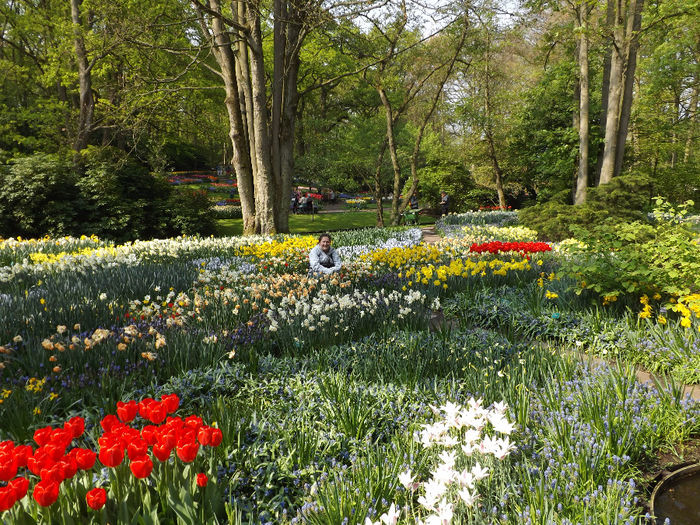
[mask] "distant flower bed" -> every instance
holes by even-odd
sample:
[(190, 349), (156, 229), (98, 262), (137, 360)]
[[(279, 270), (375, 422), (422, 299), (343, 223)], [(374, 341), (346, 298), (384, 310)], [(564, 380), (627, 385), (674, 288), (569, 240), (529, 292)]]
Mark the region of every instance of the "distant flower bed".
[(494, 241), (480, 244), (472, 244), (469, 251), (473, 253), (494, 253), (517, 252), (523, 254), (551, 251), (551, 247), (549, 244), (542, 242), (509, 242)]
[(212, 208), (215, 215), (217, 219), (238, 219), (242, 218), (242, 208), (238, 205), (239, 206), (234, 205), (217, 203), (217, 205)]
[(363, 209), (367, 207), (368, 201), (370, 199), (365, 199), (360, 198), (356, 199), (347, 199), (345, 202), (347, 208), (354, 209)]
[(500, 211), (509, 210), (513, 207), (509, 206), (480, 206), (478, 211)]

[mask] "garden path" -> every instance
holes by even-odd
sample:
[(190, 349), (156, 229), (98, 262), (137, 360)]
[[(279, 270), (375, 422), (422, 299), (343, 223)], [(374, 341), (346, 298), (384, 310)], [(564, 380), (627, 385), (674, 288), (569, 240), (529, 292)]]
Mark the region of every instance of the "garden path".
[(442, 238), (438, 234), (433, 226), (426, 226), (421, 228), (423, 235), (423, 241), (428, 244), (433, 244), (437, 242)]

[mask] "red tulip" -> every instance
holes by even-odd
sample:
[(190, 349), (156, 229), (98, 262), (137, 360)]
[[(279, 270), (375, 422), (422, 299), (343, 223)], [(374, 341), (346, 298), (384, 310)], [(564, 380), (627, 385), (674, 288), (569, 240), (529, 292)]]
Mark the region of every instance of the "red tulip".
[(31, 446), (27, 445), (21, 445), (13, 448), (13, 453), (16, 463), (19, 468), (27, 466), (27, 462), (29, 457), (33, 456), (33, 450)]
[(18, 467), (14, 454), (9, 452), (0, 453), (0, 481), (8, 481), (16, 476)]
[(195, 442), (187, 442), (182, 444), (178, 444), (177, 451), (177, 455), (182, 461), (187, 463), (192, 462), (195, 458), (198, 452), (199, 448), (199, 444)]
[(87, 492), (86, 497), (86, 501), (89, 507), (95, 510), (99, 510), (105, 505), (106, 501), (106, 490), (102, 488), (94, 488)]
[(148, 451), (148, 444), (143, 440), (139, 439), (135, 439), (130, 442), (127, 446), (127, 453), (130, 460), (141, 458), (147, 455)]
[(78, 465), (75, 457), (67, 455), (56, 464), (60, 466), (62, 471), (63, 479), (71, 479), (76, 473), (78, 469)]
[(202, 427), (199, 431), (197, 435), (197, 439), (201, 445), (206, 446), (211, 444), (212, 428), (208, 427)]
[(221, 429), (217, 428), (212, 428), (211, 437), (211, 441), (210, 446), (214, 447), (218, 447), (221, 443), (223, 439), (223, 435)]
[(158, 427), (151, 425), (146, 425), (141, 431), (141, 435), (143, 440), (150, 445), (154, 445), (157, 441), (157, 437), (156, 432), (158, 429)]
[(36, 443), (41, 446), (46, 445), (50, 440), (51, 433), (52, 431), (52, 427), (48, 426), (36, 430), (33, 436)]
[(27, 466), (30, 471), (34, 474), (38, 476), (41, 470), (48, 467), (53, 465), (55, 462), (42, 447), (35, 451), (33, 456), (27, 458)]
[(0, 454), (4, 452), (11, 452), (15, 449), (15, 445), (13, 441), (9, 440), (4, 441), (0, 442)]
[(54, 482), (59, 484), (65, 479), (63, 474), (63, 470), (60, 464), (56, 463), (51, 466), (46, 468), (41, 469), (40, 473), (40, 477), (42, 481), (50, 482)]
[(124, 452), (120, 445), (114, 445), (110, 447), (101, 448), (99, 454), (99, 459), (105, 466), (110, 467), (115, 467), (119, 465), (123, 460), (124, 456)]
[(33, 492), (33, 497), (38, 504), (42, 506), (47, 507), (53, 504), (57, 500), (59, 492), (59, 484), (55, 482), (42, 480), (35, 485)]
[(148, 407), (146, 416), (151, 422), (155, 424), (159, 424), (166, 420), (167, 412), (166, 406), (162, 403), (158, 402), (153, 402)]
[(133, 400), (125, 403), (121, 401), (117, 403), (117, 414), (121, 420), (125, 423), (131, 422), (136, 416), (138, 412), (138, 404)]
[(101, 420), (101, 426), (105, 432), (110, 432), (121, 424), (118, 418), (114, 414), (110, 414), (106, 416)]
[(16, 500), (22, 499), (26, 494), (28, 490), (29, 484), (29, 480), (24, 477), (17, 477), (9, 482), (7, 486), (14, 490)]
[(150, 406), (150, 404), (155, 402), (156, 401), (151, 398), (145, 398), (138, 403), (138, 409), (139, 415), (143, 418), (147, 418), (148, 410)]
[(0, 512), (6, 511), (12, 508), (17, 500), (15, 491), (9, 486), (0, 487)]
[(94, 465), (96, 458), (97, 454), (93, 451), (88, 449), (81, 449), (73, 449), (77, 451), (75, 453), (75, 457), (78, 467), (83, 470), (87, 470), (91, 469)]
[(202, 427), (203, 423), (202, 419), (200, 417), (193, 415), (191, 415), (185, 419), (185, 427), (191, 428), (192, 429), (196, 432), (197, 431)]
[(198, 473), (197, 475), (196, 482), (198, 487), (206, 487), (206, 486), (208, 482), (208, 478), (206, 474), (202, 473)]
[[(73, 439), (73, 428), (67, 421), (62, 428), (56, 428), (51, 432), (51, 436), (50, 443), (61, 447), (66, 448), (70, 444)], [(78, 428), (76, 431), (80, 429)]]
[(64, 425), (64, 429), (69, 430), (71, 433), (73, 439), (80, 437), (84, 433), (85, 423), (84, 418), (76, 416), (68, 420)]
[(133, 474), (136, 478), (141, 479), (148, 477), (151, 473), (153, 469), (153, 465), (152, 461), (149, 456), (144, 456), (144, 457), (131, 461), (130, 468)]
[(152, 450), (153, 454), (159, 461), (163, 462), (167, 460), (170, 456), (173, 447), (167, 445), (167, 443), (158, 443), (153, 446)]
[(179, 408), (180, 400), (177, 394), (172, 393), (174, 394), (164, 395), (161, 397), (161, 401), (166, 405), (167, 412), (170, 414), (174, 412)]
[(50, 443), (41, 448), (46, 452), (48, 457), (50, 457), (53, 461), (57, 461), (63, 457), (65, 453), (65, 448), (59, 444)]
[(176, 445), (177, 441), (177, 433), (174, 431), (168, 431), (170, 432), (165, 432), (161, 434), (158, 438), (158, 443), (166, 445), (170, 448), (172, 448)]

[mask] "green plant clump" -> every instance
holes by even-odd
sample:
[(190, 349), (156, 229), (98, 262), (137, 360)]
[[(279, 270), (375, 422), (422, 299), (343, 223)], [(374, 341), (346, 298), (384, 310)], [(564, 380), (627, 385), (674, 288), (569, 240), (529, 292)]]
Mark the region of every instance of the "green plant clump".
[(615, 222), (628, 222), (642, 219), (644, 210), (648, 209), (652, 182), (648, 177), (637, 174), (631, 174), (618, 177), (608, 184), (594, 188), (589, 188), (586, 202), (580, 205), (573, 205), (567, 202), (570, 196), (569, 190), (560, 193), (548, 202), (521, 210), (518, 214), (521, 224), (539, 232), (540, 240), (559, 241), (573, 236), (575, 227), (587, 229), (600, 224), (609, 219)]
[(691, 294), (700, 289), (700, 251), (692, 231), (681, 221), (692, 201), (688, 202), (676, 209), (659, 198), (654, 212), (655, 222), (651, 224), (639, 222), (619, 223), (609, 220), (605, 223), (588, 229), (574, 227), (577, 238), (586, 244), (573, 249), (572, 257), (562, 259), (562, 273), (585, 283), (585, 287), (603, 296), (616, 297), (627, 294), (638, 295), (660, 293), (675, 297)]

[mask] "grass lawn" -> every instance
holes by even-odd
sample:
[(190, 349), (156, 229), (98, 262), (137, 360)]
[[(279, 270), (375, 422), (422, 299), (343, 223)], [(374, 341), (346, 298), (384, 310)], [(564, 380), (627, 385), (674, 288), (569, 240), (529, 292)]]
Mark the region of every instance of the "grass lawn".
[[(290, 233), (310, 233), (374, 227), (376, 223), (376, 214), (372, 212), (349, 211), (341, 213), (324, 213), (313, 215), (289, 215)], [(219, 236), (231, 236), (242, 235), (242, 219), (222, 219), (218, 221)], [(435, 223), (435, 218), (428, 216), (419, 216), (420, 224), (431, 224)], [(389, 215), (385, 214), (385, 221)]]

